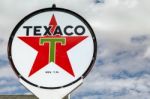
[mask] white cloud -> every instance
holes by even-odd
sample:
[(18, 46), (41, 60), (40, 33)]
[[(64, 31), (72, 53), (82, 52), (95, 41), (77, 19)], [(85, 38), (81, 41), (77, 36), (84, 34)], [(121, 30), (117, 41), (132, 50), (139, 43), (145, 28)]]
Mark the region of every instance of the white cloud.
[(3, 80), (1, 80), (0, 83), (0, 85), (3, 85), (7, 83), (7, 81)]
[(4, 78), (4, 77), (8, 78), (8, 77), (12, 78), (16, 78), (16, 76), (13, 71), (11, 67), (8, 66), (0, 68), (0, 78)]
[(0, 93), (4, 92), (8, 93), (6, 92), (14, 91), (18, 89), (18, 87), (14, 86), (16, 87), (9, 87), (1, 88)]
[[(74, 92), (74, 96), (78, 96), (83, 98), (84, 99), (90, 99), (90, 98), (94, 99), (98, 99), (102, 98), (107, 99), (133, 99), (133, 97), (137, 99), (144, 99), (149, 96), (150, 86), (149, 79), (150, 81), (150, 75), (145, 75), (139, 78), (139, 77), (124, 79), (115, 79), (105, 78), (99, 75), (98, 77), (99, 78), (91, 76), (93, 77), (92, 80), (88, 80), (88, 82), (85, 82), (83, 86), (79, 88), (81, 89), (75, 93)], [(89, 93), (87, 94), (82, 94), (84, 93)], [(129, 97), (131, 98), (126, 98)], [(145, 96), (146, 95), (148, 96)]]

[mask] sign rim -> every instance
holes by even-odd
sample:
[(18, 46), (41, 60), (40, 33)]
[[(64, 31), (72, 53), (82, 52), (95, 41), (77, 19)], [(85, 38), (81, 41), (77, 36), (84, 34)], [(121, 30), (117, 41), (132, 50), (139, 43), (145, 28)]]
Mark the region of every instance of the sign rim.
[[(67, 9), (61, 8), (43, 8), (45, 9), (41, 9), (33, 12), (29, 14), (25, 17), (16, 25), (9, 38), (7, 49), (8, 58), (11, 66), (13, 70), (16, 74), (18, 77), (19, 78), (23, 80), (29, 84), (33, 86), (45, 89), (57, 89), (69, 86), (75, 83), (81, 79), (84, 79), (89, 73), (93, 67), (96, 60), (97, 52), (97, 42), (96, 37), (93, 30), (88, 22), (81, 16), (75, 12)], [(93, 40), (94, 50), (93, 56), (91, 61), (90, 64), (87, 69), (83, 74), (83, 75), (74, 81), (68, 84), (62, 86), (56, 87), (51, 87), (39, 86), (29, 81), (20, 74), (18, 70), (17, 70), (12, 58), (12, 43), (16, 33), (22, 24), (32, 17), (39, 14), (44, 12), (48, 12), (49, 11), (58, 11), (70, 14), (74, 16), (84, 23), (87, 27), (90, 32), (91, 35)]]

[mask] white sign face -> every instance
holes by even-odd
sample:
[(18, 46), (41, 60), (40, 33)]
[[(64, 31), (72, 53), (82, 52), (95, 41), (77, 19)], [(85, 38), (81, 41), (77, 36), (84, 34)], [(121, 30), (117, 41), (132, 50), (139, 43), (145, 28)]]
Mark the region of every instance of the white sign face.
[(43, 9), (35, 12), (31, 14), (26, 17), (17, 25), (12, 34), (9, 41), (9, 58), (13, 67), (13, 68), (20, 78), (24, 80), (30, 84), (36, 86), (43, 88), (47, 88), (51, 89), (63, 87), (70, 85), (82, 78), (85, 77), (92, 67), (96, 57), (96, 39), (94, 34), (91, 28), (87, 22), (80, 16), (73, 12), (68, 10), (57, 8), (51, 8), (47, 9)]

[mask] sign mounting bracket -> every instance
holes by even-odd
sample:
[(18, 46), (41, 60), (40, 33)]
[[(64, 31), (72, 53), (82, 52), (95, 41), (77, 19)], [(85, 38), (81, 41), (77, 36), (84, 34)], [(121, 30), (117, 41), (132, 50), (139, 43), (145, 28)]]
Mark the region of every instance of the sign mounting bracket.
[(26, 82), (20, 78), (19, 77), (19, 82), (32, 92), (32, 93), (40, 99), (70, 99), (70, 95), (69, 94), (76, 89), (83, 83), (83, 79), (82, 78), (77, 82), (73, 84), (70, 86), (64, 88), (56, 89), (50, 89), (52, 90), (48, 89), (42, 89), (31, 85)]

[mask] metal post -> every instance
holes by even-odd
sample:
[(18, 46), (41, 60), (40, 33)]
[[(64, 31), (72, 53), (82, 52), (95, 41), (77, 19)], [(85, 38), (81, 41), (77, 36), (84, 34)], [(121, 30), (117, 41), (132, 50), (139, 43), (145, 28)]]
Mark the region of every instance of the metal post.
[(71, 99), (69, 94), (68, 96), (67, 94), (67, 96), (62, 99)]

